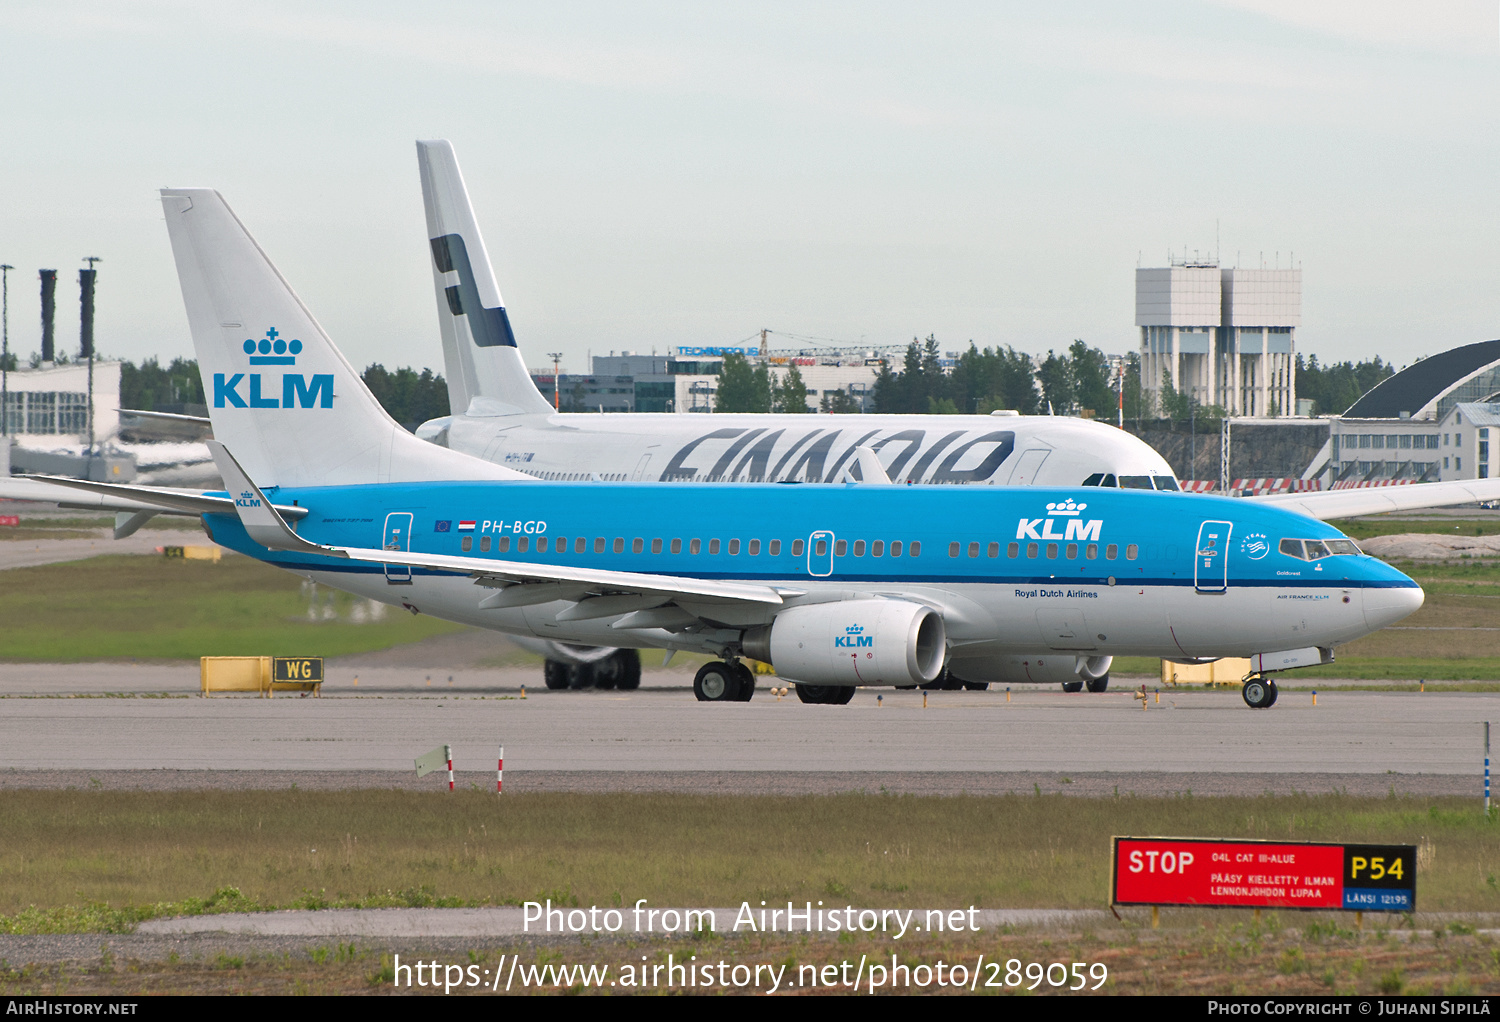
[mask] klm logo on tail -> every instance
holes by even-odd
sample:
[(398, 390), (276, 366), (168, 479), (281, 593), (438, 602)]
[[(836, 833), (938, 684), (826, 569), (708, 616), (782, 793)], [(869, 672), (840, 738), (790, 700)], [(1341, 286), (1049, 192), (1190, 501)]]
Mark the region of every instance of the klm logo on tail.
[[(213, 407), (218, 408), (331, 408), (333, 403), (333, 374), (320, 374), (282, 373), (280, 384), (280, 397), (268, 396), (276, 393), (274, 381), (268, 394), (262, 372), (230, 374), (215, 373), (213, 381)], [(242, 344), (251, 366), (293, 366), (304, 347), (300, 339), (284, 340), (273, 326), (261, 340), (246, 339)], [(247, 394), (240, 391), (241, 384), (247, 384)]]

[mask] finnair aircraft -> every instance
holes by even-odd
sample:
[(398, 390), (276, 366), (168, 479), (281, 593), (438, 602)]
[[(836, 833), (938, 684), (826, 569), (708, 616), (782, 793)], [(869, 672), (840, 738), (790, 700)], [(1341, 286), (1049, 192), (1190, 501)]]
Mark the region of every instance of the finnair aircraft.
[[(707, 652), (719, 658), (699, 670), (694, 689), (706, 701), (748, 700), (754, 689), (741, 657), (765, 659), (811, 703), (845, 703), (858, 685), (915, 685), (935, 680), (949, 661), (967, 677), (984, 678), (1000, 658), (1048, 648), (1063, 656), (1258, 657), (1258, 669), (1243, 689), (1252, 708), (1274, 703), (1276, 671), (1330, 660), (1331, 649), (1400, 619), (1422, 605), (1423, 592), (1410, 578), (1361, 552), (1334, 528), (1295, 513), (1252, 502), (1118, 488), (710, 485), (684, 482), (669, 501), (660, 485), (540, 482), (486, 461), (435, 448), (406, 433), (387, 416), (216, 191), (168, 188), (162, 200), (201, 371), (212, 387), (213, 452), (229, 496), (57, 479), (46, 482), (134, 515), (198, 514), (215, 542), (330, 586), (450, 620), (533, 638)], [(876, 454), (864, 447), (855, 456), (869, 465)]]
[[(547, 480), (608, 480), (669, 483), (776, 482), (835, 483), (851, 479), (879, 482), (1178, 490), (1171, 468), (1155, 450), (1133, 436), (1106, 424), (1068, 417), (916, 415), (804, 415), (558, 414), (535, 388), (521, 356), (452, 146), (443, 140), (417, 142), (447, 382), (454, 414), (422, 424), (418, 437)], [(1069, 690), (1106, 688), (1111, 661), (1107, 655), (1060, 657), (1054, 647), (1037, 646), (1033, 651), (1004, 656), (979, 674), (948, 672), (942, 685), (981, 687), (987, 682), (1060, 683)], [(1252, 498), (1323, 518), (1473, 501), (1485, 485), (1500, 493), (1494, 482), (1406, 487), (1396, 496), (1367, 490)], [(548, 658), (544, 677), (549, 687), (631, 685), (639, 676), (639, 661), (631, 651), (520, 640)], [(860, 468), (859, 449), (873, 450), (878, 460)]]

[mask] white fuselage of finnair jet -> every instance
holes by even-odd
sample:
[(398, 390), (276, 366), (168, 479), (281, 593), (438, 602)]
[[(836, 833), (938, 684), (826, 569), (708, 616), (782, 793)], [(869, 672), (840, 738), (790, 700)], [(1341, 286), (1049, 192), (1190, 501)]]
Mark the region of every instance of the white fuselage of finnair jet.
[(1128, 433), (1096, 421), (1054, 416), (896, 415), (602, 414), (454, 415), (423, 424), (417, 435), (446, 447), (547, 480), (671, 482), (838, 482), (848, 478), (856, 447), (872, 447), (893, 483), (1072, 486), (1101, 484), (1143, 489), (1177, 489), (1171, 468), (1159, 454)]

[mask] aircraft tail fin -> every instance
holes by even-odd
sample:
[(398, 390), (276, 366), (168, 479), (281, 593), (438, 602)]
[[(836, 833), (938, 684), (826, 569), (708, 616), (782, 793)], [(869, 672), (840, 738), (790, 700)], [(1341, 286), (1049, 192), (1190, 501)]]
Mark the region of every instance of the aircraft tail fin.
[(446, 139), (416, 142), (451, 408), (455, 414), (507, 415), (548, 413), (554, 410), (532, 381), (519, 351), (451, 144)]
[(264, 487), (530, 477), (420, 441), (390, 418), (216, 190), (162, 189), (162, 202), (216, 439), (232, 448), (249, 475)]

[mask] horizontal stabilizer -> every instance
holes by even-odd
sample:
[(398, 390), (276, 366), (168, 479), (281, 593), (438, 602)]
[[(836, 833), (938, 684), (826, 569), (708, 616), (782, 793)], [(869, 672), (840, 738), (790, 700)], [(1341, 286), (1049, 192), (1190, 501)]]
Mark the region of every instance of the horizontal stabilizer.
[[(196, 516), (207, 513), (234, 513), (234, 501), (230, 498), (184, 490), (99, 482), (52, 476), (25, 476), (0, 481), (0, 498), (31, 500), (119, 511), (145, 511)], [(307, 508), (281, 507), (279, 511), (291, 518), (301, 518), (307, 514)]]
[(347, 555), (336, 549), (308, 542), (297, 536), (282, 516), (250, 478), (222, 443), (210, 439), (208, 445), (232, 498), (234, 510), (251, 539), (270, 549), (343, 557)]

